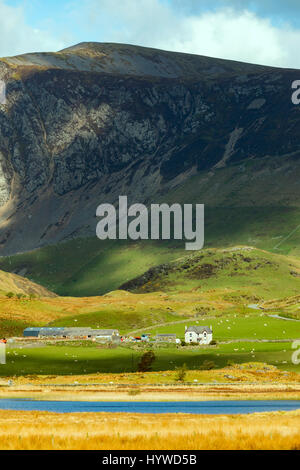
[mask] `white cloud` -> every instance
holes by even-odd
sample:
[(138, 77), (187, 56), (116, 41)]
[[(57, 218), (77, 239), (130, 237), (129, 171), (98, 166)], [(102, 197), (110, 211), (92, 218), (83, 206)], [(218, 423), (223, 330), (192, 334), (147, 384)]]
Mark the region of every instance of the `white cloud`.
[[(40, 18), (45, 26), (37, 30), (27, 24), (23, 8), (8, 6), (4, 0), (0, 0), (0, 57), (35, 51), (55, 51), (79, 41), (96, 41), (129, 43), (177, 51), (276, 66), (300, 68), (300, 57), (297, 46), (300, 42), (300, 30), (288, 25), (275, 26), (270, 20), (240, 7), (241, 1), (237, 0), (233, 3), (240, 8), (222, 8), (195, 14), (176, 8), (176, 1), (165, 0), (71, 0), (59, 14), (55, 9), (49, 9), (50, 18)], [(63, 22), (57, 21), (58, 15), (63, 15)], [(230, 3), (224, 1), (217, 4)], [(71, 37), (76, 39), (69, 41)]]
[(231, 9), (227, 9), (213, 13), (206, 13), (198, 17), (193, 17), (185, 18), (181, 23), (180, 33), (174, 38), (169, 43), (173, 50), (178, 50), (216, 57), (270, 65), (285, 65), (286, 55), (288, 51), (283, 44), (283, 35), (281, 31), (273, 27), (268, 20), (262, 19), (257, 17), (252, 13), (247, 11), (237, 12)]
[(44, 31), (30, 27), (26, 22), (23, 8), (8, 6), (4, 1), (0, 0), (0, 57), (19, 54), (27, 52), (59, 50), (66, 45), (60, 40), (58, 40), (46, 31)]
[(270, 20), (262, 18), (247, 10), (235, 10), (231, 8), (223, 8), (213, 12), (207, 12), (196, 15), (184, 14), (178, 15), (171, 5), (161, 0), (124, 0), (120, 2), (116, 0), (87, 0), (84, 10), (79, 9), (77, 14), (82, 24), (85, 18), (88, 23), (89, 33), (94, 37), (98, 35), (99, 41), (128, 43), (160, 48), (168, 50), (184, 52), (268, 65), (287, 67), (300, 67), (300, 57), (297, 50), (297, 45), (300, 41), (300, 30), (294, 29), (288, 25), (277, 27), (273, 25)]

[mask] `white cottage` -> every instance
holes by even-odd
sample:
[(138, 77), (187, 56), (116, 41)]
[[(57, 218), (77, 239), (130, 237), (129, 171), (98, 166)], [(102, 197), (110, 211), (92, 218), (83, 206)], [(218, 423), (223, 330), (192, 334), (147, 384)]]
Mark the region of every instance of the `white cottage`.
[(204, 326), (193, 326), (187, 327), (186, 325), (185, 330), (185, 342), (188, 343), (209, 344), (210, 344), (213, 338), (212, 327)]

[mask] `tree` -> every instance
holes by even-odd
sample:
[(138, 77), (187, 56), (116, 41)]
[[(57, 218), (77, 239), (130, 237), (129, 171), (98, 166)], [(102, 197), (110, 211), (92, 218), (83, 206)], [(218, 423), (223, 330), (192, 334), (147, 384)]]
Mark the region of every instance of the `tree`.
[(186, 378), (187, 368), (186, 364), (184, 364), (181, 366), (176, 368), (177, 374), (176, 372), (175, 380), (180, 382), (184, 382), (185, 378)]
[(12, 292), (8, 292), (6, 295), (6, 297), (11, 298), (13, 298), (14, 297), (14, 293)]
[(155, 361), (155, 355), (153, 351), (151, 350), (146, 352), (142, 355), (142, 356), (138, 365), (138, 372), (146, 372), (151, 371), (153, 362)]

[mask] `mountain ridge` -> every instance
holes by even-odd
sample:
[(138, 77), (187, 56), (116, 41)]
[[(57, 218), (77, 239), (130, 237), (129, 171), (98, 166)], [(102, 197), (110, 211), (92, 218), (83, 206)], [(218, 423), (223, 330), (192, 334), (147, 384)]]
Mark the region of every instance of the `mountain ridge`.
[(0, 59), (11, 66), (35, 66), (67, 69), (79, 71), (118, 74), (129, 76), (154, 77), (174, 79), (201, 78), (205, 76), (212, 79), (217, 76), (241, 73), (256, 73), (271, 70), (282, 70), (278, 67), (265, 66), (236, 61), (178, 52), (174, 52), (129, 44), (113, 43), (84, 42), (68, 47), (56, 52), (42, 52), (29, 53)]

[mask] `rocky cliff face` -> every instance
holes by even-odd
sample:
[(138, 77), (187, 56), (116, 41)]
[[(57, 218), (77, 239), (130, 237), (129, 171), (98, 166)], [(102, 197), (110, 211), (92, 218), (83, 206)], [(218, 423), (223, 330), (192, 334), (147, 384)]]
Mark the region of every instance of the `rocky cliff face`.
[[(95, 211), (99, 203), (117, 201), (119, 195), (126, 194), (132, 202), (156, 202), (157, 198), (186, 182), (191, 176), (200, 173), (205, 181), (209, 177), (213, 186), (214, 177), (233, 165), (240, 172), (240, 187), (246, 187), (250, 198), (259, 205), (264, 197), (261, 191), (257, 202), (256, 178), (282, 179), (281, 193), (274, 194), (274, 204), (299, 205), (299, 198), (300, 108), (291, 103), (291, 82), (300, 78), (300, 71), (270, 68), (185, 54), (179, 54), (125, 45), (85, 43), (57, 53), (31, 54), (0, 60), (0, 78), (6, 82), (7, 96), (6, 104), (0, 106), (0, 240), (1, 254), (20, 252), (73, 237), (94, 234), (96, 224)], [(258, 165), (251, 176), (241, 169), (248, 160), (257, 160)], [(222, 205), (223, 187), (219, 199), (214, 195), (213, 204)], [(212, 198), (203, 196), (201, 202), (209, 204)], [(228, 183), (227, 199), (230, 192), (230, 183)]]

